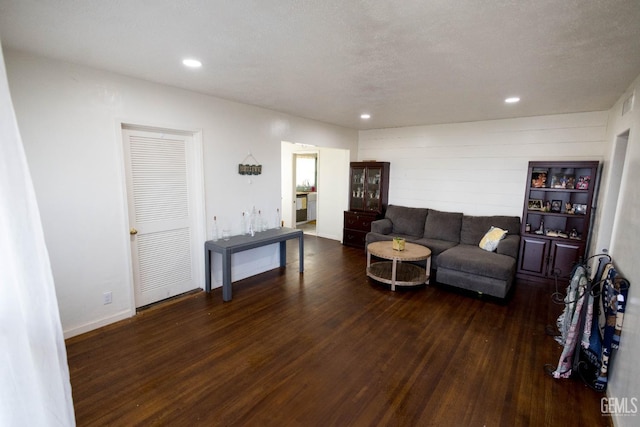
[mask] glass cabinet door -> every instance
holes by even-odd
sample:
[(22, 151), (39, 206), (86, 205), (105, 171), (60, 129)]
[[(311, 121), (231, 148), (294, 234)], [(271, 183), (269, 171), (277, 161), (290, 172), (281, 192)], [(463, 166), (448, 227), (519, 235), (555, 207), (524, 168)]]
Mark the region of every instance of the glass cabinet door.
[(350, 195), (351, 201), (350, 205), (352, 210), (365, 210), (365, 200), (366, 188), (365, 184), (366, 178), (365, 174), (366, 170), (365, 168), (357, 168), (355, 167), (351, 169), (351, 183), (350, 181), (351, 194)]
[(366, 168), (366, 184), (364, 192), (365, 194), (365, 206), (367, 211), (375, 211), (379, 212), (382, 210), (381, 203), (380, 184), (382, 173), (382, 169), (378, 167)]
[(367, 161), (363, 162), (350, 162), (349, 189), (349, 209), (355, 211), (366, 212), (370, 214), (375, 213), (379, 215), (383, 214), (386, 207), (388, 197), (389, 175), (389, 162), (384, 162)]

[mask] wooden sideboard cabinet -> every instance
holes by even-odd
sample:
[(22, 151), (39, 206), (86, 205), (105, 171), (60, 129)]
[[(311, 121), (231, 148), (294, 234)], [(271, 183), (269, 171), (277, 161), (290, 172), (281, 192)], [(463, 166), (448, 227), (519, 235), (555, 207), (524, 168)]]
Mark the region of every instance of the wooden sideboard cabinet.
[(345, 245), (360, 248), (364, 248), (366, 235), (371, 229), (371, 222), (372, 222), (379, 218), (377, 213), (373, 213), (349, 211), (344, 211), (343, 245)]
[(390, 162), (369, 162), (350, 162), (349, 211), (344, 212), (343, 245), (364, 248), (366, 234), (371, 230), (371, 222), (384, 216), (388, 201)]
[(529, 162), (523, 210), (520, 247), (517, 277), (539, 281), (550, 282), (557, 279), (564, 283), (568, 280), (575, 265), (586, 256), (591, 229), (591, 214), (595, 188), (598, 182), (599, 166), (598, 161), (550, 162)]

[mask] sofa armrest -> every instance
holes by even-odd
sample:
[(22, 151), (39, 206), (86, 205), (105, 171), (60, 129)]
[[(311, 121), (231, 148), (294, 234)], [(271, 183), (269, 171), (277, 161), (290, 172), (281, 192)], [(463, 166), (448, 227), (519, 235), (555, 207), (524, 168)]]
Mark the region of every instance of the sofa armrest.
[(520, 236), (518, 235), (508, 235), (503, 239), (501, 240), (497, 248), (496, 252), (500, 254), (508, 255), (517, 260), (519, 250)]
[(374, 232), (382, 234), (389, 234), (391, 233), (393, 229), (393, 225), (390, 219), (386, 218), (378, 220), (372, 222), (371, 225), (371, 231)]

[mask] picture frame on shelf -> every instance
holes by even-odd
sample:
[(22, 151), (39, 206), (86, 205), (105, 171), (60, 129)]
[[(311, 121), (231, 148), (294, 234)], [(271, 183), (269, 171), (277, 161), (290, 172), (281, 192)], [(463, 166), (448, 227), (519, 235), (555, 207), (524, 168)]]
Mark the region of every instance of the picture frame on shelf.
[(564, 174), (560, 173), (561, 174), (556, 174), (552, 175), (550, 188), (561, 189), (575, 189), (575, 175)]
[(539, 199), (529, 199), (528, 204), (528, 209), (531, 210), (538, 211), (542, 211), (543, 209), (543, 201)]
[(568, 214), (575, 214), (573, 206), (570, 202), (566, 202), (568, 203), (565, 203), (565, 213)]
[(575, 204), (573, 205), (574, 211), (574, 213), (578, 215), (586, 215), (587, 207), (587, 205), (585, 204)]
[(576, 189), (584, 190), (588, 190), (591, 177), (589, 176), (579, 176), (578, 180), (576, 184)]
[(551, 204), (551, 208), (550, 211), (554, 213), (560, 213), (562, 208), (562, 204), (563, 204), (562, 200), (552, 200)]

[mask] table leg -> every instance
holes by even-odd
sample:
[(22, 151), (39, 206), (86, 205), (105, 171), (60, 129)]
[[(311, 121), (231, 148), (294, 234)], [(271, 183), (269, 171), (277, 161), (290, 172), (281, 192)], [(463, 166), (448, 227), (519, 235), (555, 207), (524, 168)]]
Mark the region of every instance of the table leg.
[(284, 241), (279, 242), (280, 258), (280, 267), (286, 267), (286, 240)]
[(222, 252), (222, 265), (223, 287), (223, 301), (230, 301), (232, 298), (231, 268), (231, 254), (226, 251)]
[(394, 258), (392, 262), (392, 266), (391, 285), (391, 290), (394, 291), (395, 291), (396, 276), (397, 268), (397, 259)]
[(210, 250), (205, 248), (205, 291), (208, 293), (212, 292), (211, 291), (211, 252)]
[(299, 237), (299, 271), (301, 274), (304, 270), (304, 235), (301, 233)]
[(426, 261), (426, 272), (425, 272), (427, 277), (426, 284), (429, 284), (430, 280), (431, 261), (431, 257), (429, 256)]

